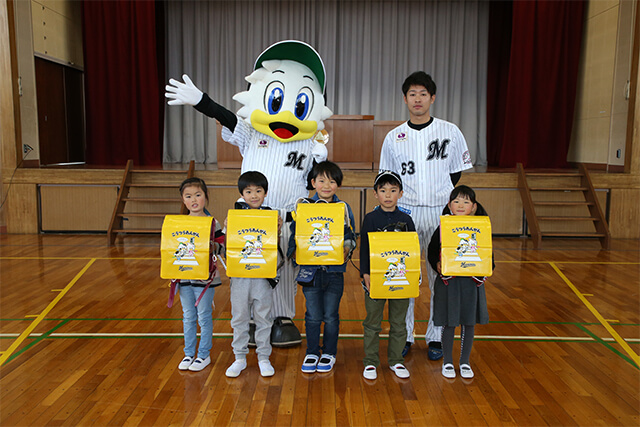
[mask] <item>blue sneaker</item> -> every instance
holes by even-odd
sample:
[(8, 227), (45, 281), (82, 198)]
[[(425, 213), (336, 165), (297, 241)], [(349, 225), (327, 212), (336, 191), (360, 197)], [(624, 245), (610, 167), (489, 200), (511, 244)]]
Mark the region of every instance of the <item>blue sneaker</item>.
[(330, 372), (332, 369), (335, 363), (336, 359), (334, 355), (329, 355), (323, 354), (319, 361), (317, 365), (317, 372)]
[(441, 343), (437, 342), (430, 342), (428, 346), (428, 359), (434, 361), (440, 360), (443, 356), (443, 352), (441, 347)]
[(409, 352), (412, 345), (412, 342), (407, 341), (402, 351), (402, 357), (405, 357), (408, 353)]
[(307, 354), (304, 360), (301, 368), (302, 372), (307, 373), (312, 373), (316, 372), (316, 368), (318, 363), (319, 358), (317, 355), (311, 354)]

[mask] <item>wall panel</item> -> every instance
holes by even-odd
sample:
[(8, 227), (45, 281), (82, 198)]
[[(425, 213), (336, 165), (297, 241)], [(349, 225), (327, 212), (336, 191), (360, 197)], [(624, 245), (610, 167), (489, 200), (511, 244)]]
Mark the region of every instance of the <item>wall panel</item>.
[(107, 231), (117, 197), (117, 186), (94, 186), (80, 185), (76, 186), (58, 185), (43, 185), (39, 186), (41, 213), (41, 231)]

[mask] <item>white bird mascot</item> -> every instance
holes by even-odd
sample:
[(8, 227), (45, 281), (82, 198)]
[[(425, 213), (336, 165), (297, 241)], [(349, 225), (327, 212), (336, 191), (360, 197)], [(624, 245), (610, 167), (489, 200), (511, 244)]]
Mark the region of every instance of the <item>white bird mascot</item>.
[[(323, 61), (314, 48), (304, 42), (293, 40), (276, 42), (260, 54), (255, 62), (254, 70), (246, 79), (250, 84), (248, 90), (237, 94), (232, 98), (243, 105), (235, 114), (215, 102), (193, 84), (187, 75), (183, 75), (183, 83), (170, 78), (165, 95), (169, 100), (168, 105), (192, 105), (199, 111), (219, 121), (223, 127), (222, 139), (238, 147), (243, 158), (240, 172), (259, 171), (268, 179), (269, 189), (264, 205), (279, 210), (281, 216), (289, 222), (297, 200), (308, 196), (307, 176), (315, 162), (327, 160), (327, 148), (313, 137), (324, 128), (323, 121), (331, 116), (332, 112), (325, 105), (324, 93), (326, 76)], [(274, 291), (271, 314), (275, 319), (271, 337), (272, 345), (282, 347), (299, 344), (301, 340), (300, 334), (292, 320), (295, 314), (296, 275), (293, 264), (288, 259), (279, 271), (279, 282)], [(290, 229), (282, 226), (281, 246), (287, 254)]]

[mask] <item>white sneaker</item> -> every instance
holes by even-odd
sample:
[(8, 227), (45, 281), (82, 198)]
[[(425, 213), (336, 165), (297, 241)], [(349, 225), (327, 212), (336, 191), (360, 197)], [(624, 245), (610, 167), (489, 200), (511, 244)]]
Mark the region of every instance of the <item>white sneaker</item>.
[(304, 360), (301, 368), (302, 372), (307, 373), (312, 373), (316, 372), (318, 362), (319, 358), (317, 355), (311, 354), (307, 354)]
[(199, 357), (194, 360), (194, 362), (187, 368), (191, 371), (200, 371), (202, 370), (209, 365), (211, 361), (210, 356), (209, 356), (205, 359), (199, 358)]
[(451, 379), (456, 377), (456, 374), (455, 369), (453, 364), (449, 363), (445, 364), (443, 364), (442, 369), (442, 374), (445, 378), (449, 378)]
[(364, 378), (370, 380), (375, 380), (377, 377), (377, 370), (375, 366), (371, 365), (367, 365), (364, 370), (363, 373)]
[(194, 358), (189, 356), (187, 356), (183, 358), (179, 365), (178, 369), (181, 370), (188, 370), (189, 368), (192, 364), (194, 360)]
[(409, 372), (403, 364), (399, 363), (393, 366), (390, 366), (390, 369), (395, 373), (397, 377), (402, 378), (409, 378), (410, 374)]
[(460, 367), (460, 373), (462, 378), (464, 378), (469, 379), (474, 377), (474, 373), (469, 364), (461, 364)]
[(275, 371), (271, 364), (269, 360), (267, 359), (268, 360), (263, 360), (259, 361), (259, 367), (261, 376), (266, 377), (270, 377), (274, 375)]
[(317, 372), (330, 372), (332, 369), (335, 363), (336, 359), (334, 355), (322, 355), (317, 365)]
[(246, 359), (236, 359), (228, 368), (226, 371), (225, 375), (228, 377), (234, 378), (239, 376), (242, 371), (247, 367)]

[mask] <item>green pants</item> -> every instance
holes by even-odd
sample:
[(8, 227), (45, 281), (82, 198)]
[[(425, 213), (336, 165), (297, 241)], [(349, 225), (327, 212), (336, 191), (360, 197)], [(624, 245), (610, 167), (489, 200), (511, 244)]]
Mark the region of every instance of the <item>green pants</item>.
[(389, 366), (404, 362), (402, 351), (405, 345), (407, 335), (405, 318), (409, 304), (409, 299), (371, 299), (367, 291), (365, 294), (365, 306), (367, 315), (363, 323), (364, 331), (364, 346), (365, 356), (363, 361), (365, 366), (372, 365), (377, 367), (380, 365), (379, 346), (379, 336), (381, 329), (381, 325), (385, 303), (388, 301), (389, 321), (390, 325), (388, 345), (388, 360)]

